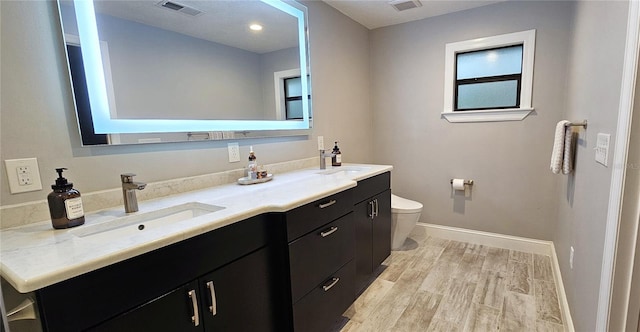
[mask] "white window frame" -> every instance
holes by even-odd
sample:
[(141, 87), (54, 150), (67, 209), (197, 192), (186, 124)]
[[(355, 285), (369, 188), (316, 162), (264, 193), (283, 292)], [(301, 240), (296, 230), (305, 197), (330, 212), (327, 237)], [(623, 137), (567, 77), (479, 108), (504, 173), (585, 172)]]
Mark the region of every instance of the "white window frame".
[(283, 83), (285, 79), (301, 76), (301, 69), (293, 69), (287, 70), (274, 72), (275, 99), (276, 109), (276, 120), (286, 120), (286, 109), (284, 85)]
[[(534, 109), (531, 104), (532, 98), (533, 76), (535, 45), (535, 29), (524, 31), (446, 44), (445, 51), (444, 111), (440, 115), (449, 122), (482, 122), (505, 121), (520, 121), (527, 117)], [(461, 53), (510, 46), (523, 45), (522, 73), (521, 80), (520, 106), (516, 108), (469, 111), (454, 111), (454, 96), (455, 76), (456, 54)]]

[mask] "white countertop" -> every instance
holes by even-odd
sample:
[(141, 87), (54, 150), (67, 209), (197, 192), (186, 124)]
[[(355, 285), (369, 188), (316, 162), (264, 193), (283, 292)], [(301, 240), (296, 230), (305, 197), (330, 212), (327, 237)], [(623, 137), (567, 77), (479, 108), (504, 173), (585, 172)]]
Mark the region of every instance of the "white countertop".
[(73, 234), (75, 230), (88, 226), (104, 223), (125, 215), (123, 206), (85, 214), (85, 225), (63, 230), (53, 230), (50, 220), (0, 231), (0, 275), (20, 292), (27, 293), (56, 283), (207, 232), (266, 212), (284, 212), (355, 186), (356, 182), (391, 170), (393, 166), (379, 165), (346, 164), (336, 170), (360, 167), (364, 169), (357, 172), (340, 172), (329, 175), (317, 174), (322, 171), (316, 168), (274, 175), (274, 180), (265, 183), (249, 185), (228, 184), (157, 199), (139, 202), (139, 212), (130, 215), (140, 214), (187, 203), (195, 202), (225, 207), (218, 211), (125, 237), (110, 236), (80, 237)]

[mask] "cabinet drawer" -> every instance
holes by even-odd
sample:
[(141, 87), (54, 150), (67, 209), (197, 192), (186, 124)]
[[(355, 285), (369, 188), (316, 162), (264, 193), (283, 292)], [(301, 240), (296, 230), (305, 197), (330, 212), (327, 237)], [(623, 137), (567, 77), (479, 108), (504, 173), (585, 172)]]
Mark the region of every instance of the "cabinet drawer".
[(355, 231), (352, 212), (324, 226), (323, 226), (293, 242), (289, 246), (292, 299), (294, 303), (331, 274), (353, 258), (355, 250)]
[(341, 315), (349, 306), (355, 298), (355, 265), (353, 261), (350, 261), (339, 270), (325, 279), (322, 283), (318, 285), (307, 295), (295, 304), (293, 308), (294, 326), (294, 332), (323, 332), (330, 331), (332, 326)]
[(361, 202), (366, 199), (384, 191), (390, 188), (390, 172), (386, 172), (367, 179), (362, 180), (357, 182), (357, 186), (353, 190), (353, 200), (354, 204)]
[(345, 191), (338, 193), (294, 209), (286, 213), (288, 241), (291, 241), (331, 221), (352, 211), (353, 205), (352, 194), (352, 190), (350, 189)]

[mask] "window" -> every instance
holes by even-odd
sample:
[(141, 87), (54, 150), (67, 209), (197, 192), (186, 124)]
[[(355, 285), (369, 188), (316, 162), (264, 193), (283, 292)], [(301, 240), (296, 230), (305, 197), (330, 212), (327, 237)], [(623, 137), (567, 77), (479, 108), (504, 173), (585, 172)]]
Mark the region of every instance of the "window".
[[(287, 78), (283, 80), (284, 87), (285, 113), (287, 120), (298, 119), (303, 119), (303, 114), (302, 103), (303, 101), (301, 80), (300, 75), (296, 77)], [(309, 95), (307, 99), (310, 99), (310, 95)]]
[[(274, 73), (276, 119), (281, 120), (299, 120), (303, 119), (303, 108), (302, 103), (303, 99), (302, 95), (301, 72), (299, 69), (291, 69), (293, 70), (278, 71)], [(307, 74), (307, 91), (308, 93), (307, 100), (309, 112), (309, 121), (312, 121), (311, 96), (311, 80)]]
[(535, 30), (446, 44), (445, 74), (445, 88), (444, 111), (441, 115), (450, 122), (511, 121), (522, 120), (532, 111), (531, 100), (535, 35)]

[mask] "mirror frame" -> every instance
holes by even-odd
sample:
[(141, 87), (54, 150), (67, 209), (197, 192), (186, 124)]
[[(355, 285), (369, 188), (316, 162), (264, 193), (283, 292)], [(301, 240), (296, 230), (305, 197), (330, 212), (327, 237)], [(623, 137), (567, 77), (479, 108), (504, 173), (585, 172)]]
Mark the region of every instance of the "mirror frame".
[[(113, 119), (110, 115), (107, 92), (99, 41), (93, 0), (73, 0), (78, 27), (78, 31), (87, 82), (87, 87), (94, 127), (94, 133), (99, 134), (123, 134), (201, 132), (221, 132), (274, 131), (281, 135), (283, 131), (293, 131), (291, 135), (299, 135), (301, 130), (310, 129), (310, 103), (302, 103), (303, 113), (302, 120), (186, 120), (148, 119)], [(280, 0), (259, 0), (297, 18), (300, 59), (300, 66), (303, 96), (309, 95), (308, 81), (309, 75), (306, 8), (294, 2), (287, 2)], [(259, 134), (253, 137), (266, 136)]]

